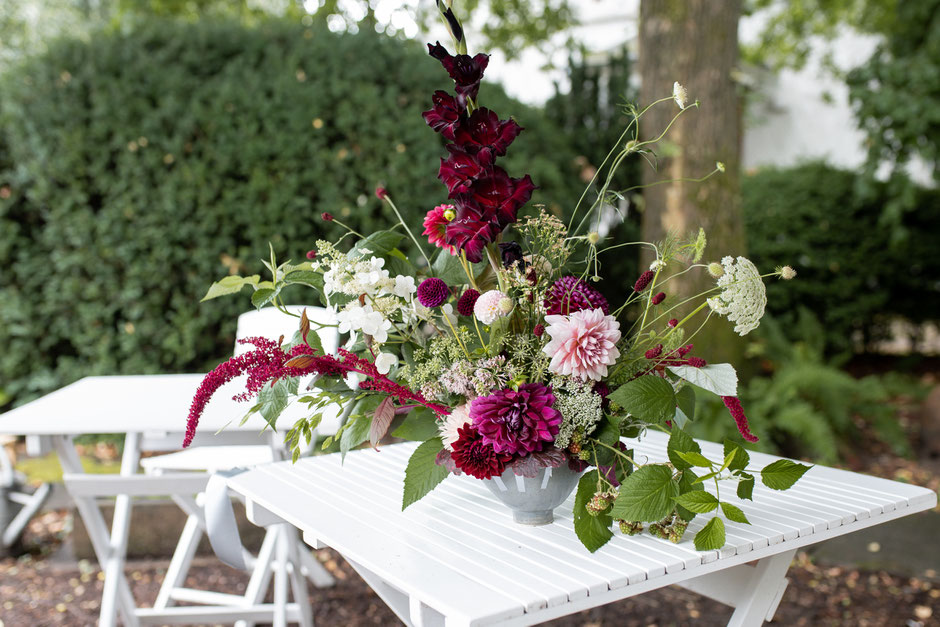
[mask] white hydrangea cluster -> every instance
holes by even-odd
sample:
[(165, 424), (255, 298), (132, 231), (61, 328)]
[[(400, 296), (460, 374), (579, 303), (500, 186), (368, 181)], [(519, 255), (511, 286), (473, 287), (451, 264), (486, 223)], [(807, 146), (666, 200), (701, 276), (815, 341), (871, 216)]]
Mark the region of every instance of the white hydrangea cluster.
[(739, 256), (735, 259), (727, 255), (720, 261), (724, 271), (717, 281), (717, 285), (723, 288), (718, 296), (708, 299), (708, 304), (716, 313), (726, 316), (729, 321), (735, 322), (734, 331), (742, 336), (757, 328), (764, 313), (767, 301), (765, 285), (756, 266), (745, 257)]

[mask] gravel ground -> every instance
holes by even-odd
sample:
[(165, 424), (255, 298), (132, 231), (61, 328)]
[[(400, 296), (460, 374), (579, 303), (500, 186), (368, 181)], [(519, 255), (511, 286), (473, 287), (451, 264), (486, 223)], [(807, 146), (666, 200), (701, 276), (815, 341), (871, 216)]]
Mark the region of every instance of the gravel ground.
[[(801, 552), (790, 571), (790, 585), (777, 612), (777, 625), (904, 625), (910, 627), (935, 624), (940, 614), (940, 582), (936, 581), (834, 567), (817, 566)], [(58, 521), (65, 513), (50, 513), (32, 525), (25, 542), (37, 552), (20, 558), (0, 560), (0, 627), (57, 625), (82, 626), (96, 624), (102, 586), (102, 575), (97, 566), (87, 561), (66, 561), (38, 552), (56, 544)], [(675, 625), (726, 625), (731, 609), (676, 587), (670, 587), (547, 623), (557, 627), (581, 627), (609, 625), (640, 627)], [(342, 558), (330, 550), (319, 551), (316, 556), (337, 579), (337, 585), (327, 589), (310, 588), (315, 620), (319, 625), (351, 627), (400, 624), (392, 613)], [(195, 560), (187, 585), (220, 591), (243, 592), (248, 576), (219, 563), (214, 557)], [(130, 562), (127, 572), (136, 600), (143, 605), (152, 605), (167, 567), (167, 560)]]

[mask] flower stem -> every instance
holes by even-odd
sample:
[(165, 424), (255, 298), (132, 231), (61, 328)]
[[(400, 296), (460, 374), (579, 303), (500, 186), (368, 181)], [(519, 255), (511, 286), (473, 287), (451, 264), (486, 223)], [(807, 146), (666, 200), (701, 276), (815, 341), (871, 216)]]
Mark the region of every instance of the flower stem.
[(431, 263), (428, 257), (412, 231), (403, 219), (399, 211), (387, 192), (383, 195), (383, 199), (390, 206), (398, 218), (400, 222), (426, 261), (429, 269), (431, 267)]

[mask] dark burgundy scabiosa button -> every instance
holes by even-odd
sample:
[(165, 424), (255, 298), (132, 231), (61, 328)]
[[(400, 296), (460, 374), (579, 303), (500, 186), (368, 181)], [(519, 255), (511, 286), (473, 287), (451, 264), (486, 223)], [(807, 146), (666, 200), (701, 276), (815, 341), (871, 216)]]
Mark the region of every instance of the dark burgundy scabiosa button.
[(482, 436), (475, 427), (468, 425), (458, 428), (458, 438), (452, 445), (451, 459), (460, 470), (479, 479), (488, 479), (494, 476), (499, 476), (504, 472), (506, 465), (512, 458), (511, 454), (501, 454), (496, 452), (491, 444), (485, 443)]
[(455, 90), (458, 95), (457, 100), (461, 107), (465, 107), (468, 99), (472, 100), (476, 98), (483, 75), (488, 63), (489, 55), (481, 53), (472, 57), (464, 54), (450, 55), (440, 43), (436, 41), (434, 45), (428, 44), (429, 53), (433, 58), (438, 59), (455, 83)]
[(678, 325), (678, 320), (674, 318), (668, 321), (667, 324), (669, 327), (674, 328)]
[(461, 120), (465, 118), (465, 107), (460, 106), (454, 97), (442, 90), (437, 90), (432, 97), (432, 109), (425, 111), (422, 115), (425, 121), (434, 131), (439, 133), (447, 139), (454, 140), (456, 129)]
[(447, 299), (449, 295), (449, 290), (445, 282), (438, 278), (432, 277), (424, 280), (417, 288), (417, 296), (419, 303), (428, 308), (436, 308), (443, 304)]
[(460, 297), (457, 304), (457, 310), (460, 315), (467, 316), (473, 316), (474, 306), (480, 294), (476, 289), (469, 288)]
[(665, 300), (666, 296), (665, 292), (660, 292), (652, 297), (651, 302), (653, 305), (657, 305), (661, 303)]
[(317, 254), (316, 250), (311, 250), (306, 253), (306, 257), (308, 260), (312, 260), (316, 258)]
[(633, 290), (638, 293), (644, 291), (649, 285), (655, 276), (655, 272), (648, 270), (641, 274), (635, 283)]
[(536, 337), (540, 337), (544, 334), (545, 328), (543, 324), (537, 324), (533, 329), (533, 333)]
[(334, 220), (333, 215), (328, 212), (323, 212), (321, 215), (321, 219), (325, 221), (332, 221)]
[(500, 120), (495, 112), (485, 108), (481, 108), (474, 111), (470, 117), (455, 127), (454, 141), (461, 145), (465, 151), (476, 156), (481, 164), (489, 166), (497, 156), (504, 156), (508, 147), (523, 129), (514, 120)]
[(584, 281), (574, 276), (566, 276), (559, 279), (549, 288), (544, 302), (548, 315), (568, 315), (577, 311), (600, 308), (608, 316), (610, 311), (608, 302), (603, 295)]

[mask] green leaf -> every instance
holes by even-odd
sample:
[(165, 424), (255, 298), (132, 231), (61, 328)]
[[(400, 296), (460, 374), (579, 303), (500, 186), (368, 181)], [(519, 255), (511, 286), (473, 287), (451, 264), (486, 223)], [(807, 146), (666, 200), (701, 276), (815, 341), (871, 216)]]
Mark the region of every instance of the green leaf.
[(260, 275), (254, 275), (247, 277), (232, 275), (224, 278), (212, 284), (205, 295), (201, 300), (202, 302), (226, 295), (237, 293), (246, 285), (256, 285), (260, 279)]
[(585, 507), (596, 491), (598, 482), (598, 471), (595, 469), (582, 476), (579, 482), (575, 498), (573, 513), (575, 533), (586, 548), (593, 553), (609, 541), (613, 535), (610, 529), (613, 519), (610, 513), (603, 513), (597, 516), (590, 515)]
[[(692, 470), (683, 470), (678, 482), (680, 495), (696, 491), (704, 491), (704, 486), (696, 482), (697, 476)], [(697, 514), (677, 504), (677, 511), (681, 518), (687, 521), (691, 521)]]
[(793, 486), (796, 482), (810, 467), (785, 459), (781, 459), (766, 466), (760, 471), (763, 484), (774, 490), (785, 490)]
[(737, 373), (731, 364), (712, 364), (699, 368), (686, 365), (666, 367), (669, 371), (683, 379), (703, 389), (720, 396), (737, 396)]
[(407, 440), (422, 442), (434, 437), (438, 434), (437, 420), (433, 411), (423, 407), (418, 407), (411, 411), (404, 419), (401, 425), (392, 431), (392, 436)]
[(400, 233), (388, 230), (382, 230), (374, 233), (363, 239), (359, 240), (347, 254), (351, 260), (364, 255), (363, 250), (369, 250), (369, 256), (381, 257), (388, 254), (400, 243), (404, 236)]
[(738, 444), (730, 440), (724, 440), (724, 454), (727, 461), (729, 455), (734, 451), (734, 456), (731, 462), (726, 467), (732, 471), (743, 471), (747, 466), (750, 460), (748, 452)]
[(609, 396), (610, 401), (621, 407), (634, 416), (651, 423), (656, 423), (674, 417), (676, 405), (675, 394), (672, 387), (665, 379), (651, 375), (646, 375), (633, 380), (621, 386)]
[(276, 296), (280, 289), (264, 288), (259, 288), (252, 294), (251, 301), (252, 305), (258, 309), (260, 309), (265, 305), (271, 302)]
[(445, 250), (441, 249), (432, 263), (432, 273), (435, 277), (439, 278), (449, 285), (459, 285), (466, 284), (469, 280), (460, 262), (458, 257), (452, 255)]
[(344, 459), (349, 450), (353, 449), (369, 439), (369, 435), (372, 421), (371, 416), (365, 415), (360, 415), (355, 417), (350, 417), (350, 422), (346, 424), (340, 437), (340, 446), (341, 458)]
[(690, 452), (678, 452), (675, 454), (692, 466), (697, 467), (711, 468), (714, 464), (699, 452), (692, 451)]
[(725, 543), (725, 528), (722, 520), (716, 516), (709, 521), (696, 535), (694, 539), (694, 544), (697, 550), (702, 551), (720, 549)]
[(736, 449), (732, 449), (725, 455), (721, 468), (720, 466), (719, 472), (726, 470), (734, 461), (737, 451)]
[(437, 437), (426, 441), (417, 447), (410, 458), (406, 467), (403, 493), (402, 510), (422, 498), (446, 478), (449, 474), (445, 467), (436, 464), (436, 457), (443, 447), (441, 439)]
[(695, 409), (695, 392), (693, 387), (685, 385), (676, 392), (677, 409), (690, 421), (694, 419)]
[(736, 506), (729, 503), (722, 502), (720, 505), (723, 513), (730, 521), (746, 524), (750, 524), (750, 523), (743, 511)]
[(281, 280), (281, 283), (285, 285), (296, 284), (303, 284), (321, 290), (324, 283), (322, 274), (311, 270), (298, 270), (287, 273)]
[(675, 506), (674, 499), (679, 493), (678, 483), (672, 478), (672, 470), (664, 465), (657, 464), (644, 466), (634, 471), (621, 486), (619, 494), (613, 505), (611, 517), (631, 521), (652, 522), (661, 520), (671, 513)]
[(753, 491), (755, 484), (755, 480), (754, 476), (747, 473), (739, 473), (739, 480), (737, 488), (737, 495), (739, 499), (753, 500)]
[[(587, 441), (591, 448), (589, 456), (590, 463), (600, 465), (611, 465), (614, 461), (616, 455), (612, 449), (616, 446), (620, 439), (620, 431), (615, 421), (608, 415), (604, 415), (597, 425)], [(591, 440), (596, 440), (603, 444), (597, 444)]]
[(370, 427), (369, 434), (369, 440), (371, 445), (375, 448), (387, 432), (390, 425), (395, 416), (394, 400), (390, 396), (382, 399), (375, 411)]
[(258, 394), (258, 410), (269, 425), (275, 429), (277, 419), (288, 405), (289, 387), (289, 380), (285, 379), (280, 379), (272, 385), (264, 384)]
[(677, 504), (694, 513), (706, 513), (717, 508), (719, 503), (718, 499), (713, 495), (703, 490), (686, 493), (678, 496), (675, 500)]
[(717, 470), (716, 472), (711, 472), (695, 479), (693, 483), (699, 484), (712, 478), (720, 474)]
[(692, 464), (681, 458), (677, 453), (701, 453), (701, 449), (691, 436), (677, 427), (673, 428), (668, 442), (667, 449), (668, 456), (670, 461), (677, 470), (684, 470), (692, 467)]

